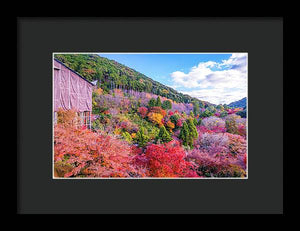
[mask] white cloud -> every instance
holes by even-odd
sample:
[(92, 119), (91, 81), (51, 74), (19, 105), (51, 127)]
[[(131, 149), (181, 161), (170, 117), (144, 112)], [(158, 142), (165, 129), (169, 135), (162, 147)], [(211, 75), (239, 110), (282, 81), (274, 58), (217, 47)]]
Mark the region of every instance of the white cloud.
[(175, 87), (179, 85), (185, 89), (181, 92), (215, 104), (224, 103), (229, 103), (240, 99), (246, 96), (247, 86), (247, 53), (235, 53), (237, 54), (232, 54), (230, 58), (219, 63), (211, 61), (199, 63), (197, 66), (192, 67), (188, 74), (180, 71), (176, 71), (170, 74)]
[(175, 84), (179, 84), (185, 87), (189, 88), (198, 87), (200, 86), (199, 83), (200, 82), (205, 79), (207, 75), (212, 74), (210, 67), (212, 67), (216, 66), (216, 63), (214, 62), (208, 61), (210, 62), (200, 63), (199, 62), (198, 66), (193, 66), (188, 74), (183, 73), (185, 72), (177, 71), (176, 71), (170, 74)]
[(235, 101), (239, 100), (246, 96), (246, 90), (239, 90), (231, 91), (229, 92), (223, 89), (199, 89), (201, 90), (181, 91), (180, 90), (181, 93), (190, 95), (190, 96), (198, 98), (198, 99), (206, 101), (215, 104), (228, 104), (234, 101)]
[(247, 54), (245, 53), (235, 53), (227, 60), (223, 60), (220, 66), (224, 66), (231, 67), (233, 69), (238, 70), (244, 73), (247, 71)]

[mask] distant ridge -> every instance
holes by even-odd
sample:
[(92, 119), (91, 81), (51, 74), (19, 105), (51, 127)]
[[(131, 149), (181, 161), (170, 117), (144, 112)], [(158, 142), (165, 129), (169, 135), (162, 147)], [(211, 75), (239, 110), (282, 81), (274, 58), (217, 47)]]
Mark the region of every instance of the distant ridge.
[(238, 108), (244, 108), (247, 104), (247, 97), (245, 97), (237, 101), (232, 102), (229, 104), (228, 105), (229, 107)]

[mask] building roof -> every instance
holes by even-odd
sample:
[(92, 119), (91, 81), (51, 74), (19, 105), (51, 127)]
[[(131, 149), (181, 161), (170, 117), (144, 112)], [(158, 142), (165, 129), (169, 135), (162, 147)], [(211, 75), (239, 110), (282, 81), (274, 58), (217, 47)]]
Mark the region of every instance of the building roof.
[(96, 80), (91, 82), (93, 85), (96, 85), (98, 81), (99, 80)]
[(95, 84), (89, 81), (78, 73), (73, 70), (67, 66), (62, 62), (57, 59), (54, 58), (55, 62), (56, 61), (68, 69), (74, 73), (87, 82), (92, 85), (95, 86)]

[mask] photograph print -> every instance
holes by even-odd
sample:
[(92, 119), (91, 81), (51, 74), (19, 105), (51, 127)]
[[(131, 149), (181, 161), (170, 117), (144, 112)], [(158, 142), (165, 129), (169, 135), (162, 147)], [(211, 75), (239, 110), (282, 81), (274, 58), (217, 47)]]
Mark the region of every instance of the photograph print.
[(248, 106), (248, 85), (248, 53), (233, 52), (228, 53), (73, 53), (61, 53), (52, 54), (53, 84), (52, 83), (53, 100), (52, 129), (53, 179), (200, 179), (248, 179)]

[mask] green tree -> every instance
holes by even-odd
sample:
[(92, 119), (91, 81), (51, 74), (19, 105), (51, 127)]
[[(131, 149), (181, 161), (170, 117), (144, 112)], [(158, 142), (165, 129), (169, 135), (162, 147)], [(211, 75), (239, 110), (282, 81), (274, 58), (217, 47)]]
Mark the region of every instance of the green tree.
[(205, 106), (205, 105), (201, 100), (199, 103), (199, 108), (204, 108)]
[(218, 104), (216, 108), (223, 111), (224, 110), (224, 106), (220, 104), (219, 105)]
[(156, 102), (155, 98), (151, 98), (148, 103), (148, 107), (152, 107), (156, 106)]
[(171, 101), (167, 100), (166, 100), (162, 103), (162, 107), (164, 110), (168, 110), (172, 109), (172, 105)]
[(183, 141), (183, 145), (185, 146), (189, 146), (192, 147), (193, 145), (193, 139), (189, 131), (189, 130), (188, 126), (186, 122), (184, 122), (180, 131), (179, 138)]
[(193, 120), (192, 119), (188, 119), (187, 122), (188, 127), (190, 134), (192, 137), (192, 138), (196, 139), (198, 136), (198, 132)]
[(198, 101), (194, 101), (193, 104), (193, 111), (194, 115), (196, 115), (200, 114), (199, 102)]
[(138, 132), (137, 131), (136, 138), (138, 142), (138, 145), (141, 147), (146, 147), (144, 146), (148, 143), (149, 139), (149, 136), (146, 135), (145, 128), (143, 127), (142, 126)]
[(178, 120), (180, 117), (180, 115), (176, 113), (177, 114), (172, 114), (174, 115), (170, 116), (170, 121), (176, 125)]
[(141, 99), (139, 97), (137, 104), (138, 109), (140, 106), (141, 108)]
[(190, 115), (193, 119), (195, 116), (192, 110), (190, 113)]
[(166, 129), (164, 125), (163, 124), (160, 128), (160, 130), (156, 138), (156, 142), (163, 143), (171, 141), (172, 139), (170, 134)]
[(156, 101), (156, 105), (155, 106), (161, 107), (162, 105), (160, 97), (158, 96)]
[(220, 114), (221, 119), (223, 117), (226, 117), (228, 114), (228, 112), (224, 110), (224, 112), (223, 110)]
[(196, 118), (195, 119), (194, 117), (193, 122), (196, 127), (198, 124), (198, 122)]
[(131, 144), (132, 142), (132, 138), (130, 134), (126, 131), (121, 133), (123, 134), (122, 135), (127, 142)]
[(207, 109), (199, 115), (201, 116), (199, 117), (203, 118), (212, 116), (214, 114), (209, 110)]
[(210, 112), (215, 113), (216, 111), (215, 107), (213, 106), (209, 106), (208, 109)]

